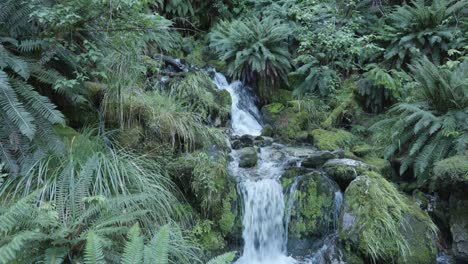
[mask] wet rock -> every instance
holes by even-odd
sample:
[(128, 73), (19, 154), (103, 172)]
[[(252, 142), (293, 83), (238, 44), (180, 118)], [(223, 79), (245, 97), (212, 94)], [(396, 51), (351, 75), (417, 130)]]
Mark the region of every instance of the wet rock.
[[(290, 192), (286, 194), (287, 199), (286, 204), (287, 205), (286, 212), (290, 211), (290, 219), (288, 227), (288, 234), (290, 238), (301, 239), (317, 237), (321, 237), (332, 230), (334, 226), (335, 217), (335, 206), (334, 202), (335, 194), (338, 190), (338, 186), (332, 181), (320, 173), (316, 172), (307, 173), (307, 174), (295, 177), (291, 177), (293, 174), (291, 170), (290, 175), (284, 175), (281, 179), (284, 188)], [(303, 172), (298, 169), (297, 173)]]
[(323, 168), (330, 178), (337, 182), (341, 189), (345, 190), (349, 183), (353, 180), (358, 176), (370, 170), (374, 170), (373, 166), (367, 164), (360, 161), (349, 159), (329, 159), (323, 166)]
[(331, 153), (334, 155), (336, 156), (334, 157), (341, 159), (345, 157), (345, 151), (342, 149), (338, 149), (336, 150), (335, 150)]
[(328, 160), (336, 158), (334, 154), (332, 152), (328, 151), (319, 151), (312, 154), (302, 161), (301, 165), (308, 168), (317, 168), (324, 164)]
[(451, 195), (449, 203), (450, 205), (450, 229), (452, 236), (453, 240), (452, 245), (452, 251), (455, 258), (462, 261), (468, 261), (468, 199), (465, 192), (459, 191)]
[(426, 264), (436, 263), (436, 228), (427, 213), (420, 209), (418, 205), (399, 192), (393, 185), (380, 175), (374, 172), (368, 171), (352, 181), (346, 190), (339, 225), (339, 239), (347, 251), (355, 253), (355, 257), (370, 258), (376, 263), (405, 263)]
[(231, 139), (231, 145), (232, 149), (236, 149), (235, 150), (247, 147), (251, 147), (254, 146), (254, 138), (251, 136), (247, 135), (243, 135), (243, 136)]
[(240, 159), (239, 160), (239, 167), (246, 168), (253, 167), (257, 164), (258, 158), (257, 152), (255, 148), (253, 147), (247, 147), (239, 150)]

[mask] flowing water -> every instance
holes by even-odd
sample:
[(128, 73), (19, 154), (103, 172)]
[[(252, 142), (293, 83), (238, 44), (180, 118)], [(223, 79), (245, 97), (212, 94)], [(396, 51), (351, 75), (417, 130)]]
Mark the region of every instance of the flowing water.
[[(236, 179), (239, 191), (243, 200), (243, 217), (242, 221), (244, 246), (242, 255), (235, 264), (283, 264), (306, 263), (321, 263), (315, 261), (326, 248), (321, 247), (321, 251), (308, 260), (299, 262), (287, 254), (287, 228), (292, 202), (291, 198), (285, 208), (284, 190), (280, 182), (280, 178), (286, 166), (298, 160), (282, 150), (285, 146), (278, 144), (258, 148), (258, 161), (256, 166), (252, 168), (239, 168), (240, 153), (236, 150), (232, 150), (231, 154), (232, 160), (229, 165), (230, 174)], [(231, 116), (231, 136), (238, 136), (246, 135), (257, 136), (261, 134), (262, 127), (260, 115), (255, 103), (255, 99), (241, 82), (237, 81), (229, 83), (223, 75), (216, 72), (213, 81), (219, 89), (228, 91), (232, 97)], [(336, 192), (335, 197), (335, 204), (341, 206), (341, 192)], [(292, 198), (297, 181), (289, 188), (288, 195)], [(338, 211), (331, 213), (336, 215)], [(326, 245), (327, 249), (331, 246)]]

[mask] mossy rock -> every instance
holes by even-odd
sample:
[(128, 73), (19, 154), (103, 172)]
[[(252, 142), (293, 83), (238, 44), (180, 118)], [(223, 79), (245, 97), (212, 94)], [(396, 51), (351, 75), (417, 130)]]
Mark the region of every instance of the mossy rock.
[(275, 90), (272, 96), (272, 101), (281, 103), (285, 105), (287, 105), (288, 101), (290, 101), (293, 99), (291, 91), (284, 89), (279, 89)]
[(265, 123), (271, 125), (274, 131), (275, 135), (283, 139), (295, 140), (299, 137), (304, 137), (301, 133), (307, 130), (308, 119), (308, 115), (306, 111), (297, 106), (294, 101), (290, 101), (286, 104), (278, 103), (274, 103), (266, 105), (262, 107), (262, 113), (264, 117)]
[(436, 263), (436, 228), (427, 213), (421, 210), (418, 205), (399, 192), (393, 185), (380, 175), (374, 172), (369, 171), (354, 179), (346, 190), (339, 225), (339, 240), (350, 252), (354, 252), (362, 258), (379, 263), (405, 263), (426, 264)]
[(330, 150), (330, 151), (338, 149), (348, 149), (354, 139), (354, 135), (349, 132), (345, 131), (346, 130), (337, 129), (333, 131), (321, 129), (312, 130), (311, 134), (313, 138), (313, 142), (314, 146), (320, 150)]
[(449, 211), (450, 217), (450, 229), (452, 236), (453, 240), (452, 245), (452, 250), (455, 256), (458, 260), (468, 262), (468, 199), (465, 191), (461, 190), (454, 193), (450, 196), (450, 207)]
[[(320, 173), (313, 172), (298, 177), (300, 178), (282, 177), (281, 181), (285, 189), (289, 189), (295, 180), (297, 180), (297, 185), (294, 192), (286, 197), (293, 199), (292, 203), (288, 232), (289, 237), (293, 239), (302, 239), (320, 237), (329, 232), (333, 227), (335, 216), (333, 215), (334, 209), (334, 197), (335, 193), (338, 189), (334, 183)], [(290, 201), (286, 201), (286, 204), (290, 204)]]
[(437, 190), (441, 190), (453, 186), (459, 189), (461, 186), (468, 187), (468, 155), (457, 155), (446, 159), (436, 162), (434, 167), (433, 176), (432, 189)]
[(206, 66), (207, 64), (204, 59), (203, 56), (204, 45), (200, 44), (196, 46), (195, 46), (190, 53), (185, 59), (189, 62), (197, 66), (202, 68)]
[(257, 163), (258, 159), (257, 151), (256, 150), (254, 147), (246, 147), (239, 150), (239, 167), (246, 168), (254, 167)]
[(371, 146), (367, 144), (363, 143), (364, 144), (360, 144), (353, 147), (352, 151), (355, 155), (359, 157), (363, 157), (368, 155), (372, 153), (375, 149)]
[(218, 112), (217, 114), (221, 121), (221, 125), (225, 125), (230, 113), (231, 109), (232, 99), (228, 91), (226, 90), (217, 90), (216, 93), (216, 101), (218, 105)]
[(377, 169), (378, 172), (386, 178), (389, 179), (393, 179), (396, 175), (395, 171), (391, 165), (390, 161), (385, 159), (373, 156), (365, 156), (362, 160), (363, 162), (368, 164), (372, 166)]
[(358, 176), (366, 173), (369, 171), (375, 170), (375, 168), (363, 162), (351, 159), (329, 159), (323, 166), (324, 170), (330, 178), (337, 182), (341, 189), (344, 190), (347, 188), (351, 181), (352, 181)]

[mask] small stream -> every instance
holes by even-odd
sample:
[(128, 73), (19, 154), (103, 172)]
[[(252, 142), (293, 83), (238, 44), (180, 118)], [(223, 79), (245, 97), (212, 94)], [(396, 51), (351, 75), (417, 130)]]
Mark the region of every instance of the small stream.
[[(252, 168), (239, 168), (239, 162), (240, 156), (238, 150), (232, 149), (231, 154), (232, 159), (229, 165), (230, 174), (234, 177), (238, 185), (238, 189), (243, 201), (243, 209), (242, 222), (243, 228), (242, 237), (244, 241), (243, 253), (235, 264), (287, 264), (302, 263), (306, 264), (325, 263), (322, 259), (329, 250), (334, 249), (333, 236), (324, 239), (324, 243), (315, 254), (304, 258), (300, 261), (288, 255), (287, 249), (288, 235), (287, 230), (293, 199), (298, 177), (288, 190), (283, 190), (280, 180), (286, 167), (296, 163), (300, 167), (300, 162), (297, 157), (292, 156), (284, 150), (285, 146), (274, 143), (268, 146), (258, 147), (258, 161), (256, 166)], [(221, 73), (215, 73), (213, 81), (219, 89), (226, 90), (230, 93), (232, 99), (231, 114), (231, 136), (240, 136), (244, 135), (257, 136), (261, 135), (262, 125), (261, 115), (255, 104), (255, 99), (247, 88), (239, 80), (229, 83)], [(334, 193), (336, 207), (332, 214), (334, 219), (338, 219), (342, 198), (341, 192)], [(285, 194), (290, 198), (285, 200)], [(333, 228), (336, 229), (336, 220)]]

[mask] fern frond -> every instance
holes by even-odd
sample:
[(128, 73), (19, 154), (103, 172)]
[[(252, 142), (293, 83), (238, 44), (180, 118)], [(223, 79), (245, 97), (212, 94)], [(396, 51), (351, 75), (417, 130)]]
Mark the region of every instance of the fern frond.
[(234, 260), (236, 252), (227, 252), (212, 259), (207, 262), (207, 264), (227, 264), (232, 263), (233, 259)]
[(125, 245), (124, 252), (122, 258), (122, 264), (137, 264), (142, 263), (143, 258), (144, 242), (142, 236), (141, 238), (140, 229), (138, 225), (139, 224), (135, 224), (129, 231), (127, 236), (128, 240)]
[(89, 231), (87, 235), (86, 244), (84, 254), (84, 258), (85, 264), (105, 264), (103, 251), (99, 236), (98, 236), (93, 232), (95, 231)]

